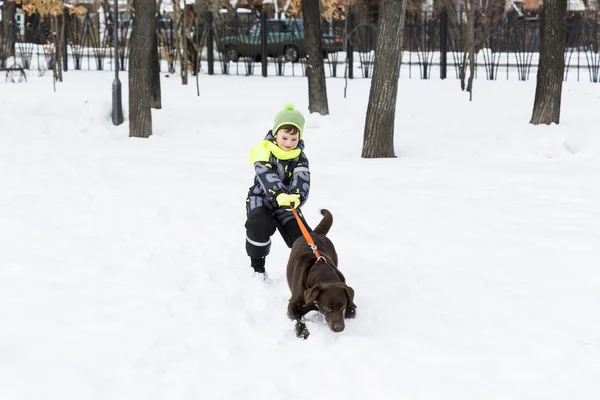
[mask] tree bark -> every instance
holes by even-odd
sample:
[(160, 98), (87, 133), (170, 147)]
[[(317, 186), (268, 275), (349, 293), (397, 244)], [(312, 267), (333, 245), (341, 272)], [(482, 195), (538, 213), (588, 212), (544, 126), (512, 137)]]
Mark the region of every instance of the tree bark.
[(182, 16), (182, 26), (180, 39), (181, 55), (181, 68), (182, 84), (187, 86), (188, 82), (188, 50), (187, 52), (188, 47), (187, 34), (188, 29), (187, 27), (186, 8), (184, 6)]
[(65, 18), (64, 13), (60, 15), (52, 15), (51, 18), (52, 29), (54, 38), (55, 50), (54, 54), (55, 58), (53, 72), (57, 81), (63, 82), (62, 64), (63, 58), (63, 49), (65, 26)]
[(329, 115), (323, 55), (323, 48), (321, 40), (320, 0), (303, 0), (303, 8), (305, 37), (307, 48), (307, 70), (309, 101), (309, 109), (310, 113), (316, 112), (322, 115)]
[(531, 122), (533, 125), (554, 123), (559, 124), (562, 92), (562, 87), (565, 65), (564, 55), (566, 43), (566, 24), (567, 0), (553, 0), (544, 2), (543, 6), (540, 32), (541, 44), (535, 98)]
[(152, 133), (151, 99), (153, 86), (152, 71), (153, 52), (157, 52), (155, 27), (156, 19), (156, 0), (133, 0), (135, 14), (130, 41), (129, 84), (129, 105), (130, 137), (138, 137), (149, 138)]
[(213, 4), (210, 3), (210, 0), (195, 0), (195, 5), (194, 9), (196, 14), (195, 37), (194, 41), (196, 45), (194, 57), (194, 69), (196, 74), (199, 73), (200, 63), (200, 58), (202, 54), (203, 44), (205, 38), (209, 33), (204, 31), (207, 27), (206, 22), (206, 15), (208, 12), (212, 12), (212, 8)]
[[(182, 55), (181, 36), (180, 25), (181, 21), (180, 2), (175, 0), (173, 3), (173, 18), (174, 28), (172, 32), (173, 37), (173, 41), (175, 48), (175, 61), (179, 63), (180, 66), (182, 66)], [(176, 73), (175, 69), (170, 73)], [(183, 80), (183, 74), (182, 77)]]
[(16, 2), (5, 0), (2, 9), (2, 27), (3, 31), (0, 35), (2, 39), (0, 43), (0, 54), (8, 58), (15, 55), (15, 46), (17, 29), (16, 20)]
[(466, 49), (466, 43), (465, 45), (465, 49), (463, 52), (462, 56), (462, 60), (460, 64), (459, 74), (460, 80), (461, 90), (464, 91), (466, 90), (466, 69), (468, 57), (468, 52)]
[(151, 60), (150, 66), (151, 70), (151, 84), (152, 82), (151, 91), (151, 107), (155, 109), (161, 109), (162, 107), (161, 95), (160, 72), (160, 62), (158, 40), (158, 36), (156, 32), (156, 16), (154, 19), (154, 28), (152, 37), (153, 41), (152, 45)]
[(467, 45), (469, 56), (469, 61), (470, 65), (469, 72), (469, 77), (466, 90), (469, 94), (469, 100), (472, 101), (473, 91), (473, 85), (475, 70), (475, 26), (475, 12), (476, 4), (474, 4), (474, 0), (468, 0), (464, 2), (467, 7), (467, 14), (468, 18), (467, 25)]
[(174, 4), (175, 27), (174, 32), (174, 38), (176, 49), (176, 56), (180, 66), (180, 73), (183, 85), (188, 85), (187, 63), (185, 48), (186, 27), (185, 16), (185, 5), (182, 11), (179, 1), (175, 1)]
[(58, 17), (54, 15), (50, 15), (50, 22), (51, 26), (52, 38), (54, 45), (53, 53), (54, 61), (52, 69), (53, 76), (55, 80), (61, 82), (61, 80), (58, 75), (61, 70), (60, 65), (61, 67), (60, 47), (59, 40), (59, 36), (58, 29), (59, 31)]
[(398, 84), (401, 62), (405, 16), (406, 0), (382, 0), (377, 29), (377, 40), (375, 52), (374, 66), (365, 125), (362, 158), (378, 158), (395, 157), (393, 141)]

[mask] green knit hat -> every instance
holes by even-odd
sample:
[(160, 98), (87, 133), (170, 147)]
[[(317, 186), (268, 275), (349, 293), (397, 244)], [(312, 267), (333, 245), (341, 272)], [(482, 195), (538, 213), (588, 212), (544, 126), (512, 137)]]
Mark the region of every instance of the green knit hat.
[(280, 127), (284, 125), (292, 125), (298, 128), (299, 132), (300, 139), (302, 139), (303, 128), (304, 126), (305, 120), (303, 116), (299, 111), (295, 110), (295, 107), (293, 103), (284, 103), (284, 109), (277, 114), (274, 119), (274, 124), (272, 132), (274, 136)]

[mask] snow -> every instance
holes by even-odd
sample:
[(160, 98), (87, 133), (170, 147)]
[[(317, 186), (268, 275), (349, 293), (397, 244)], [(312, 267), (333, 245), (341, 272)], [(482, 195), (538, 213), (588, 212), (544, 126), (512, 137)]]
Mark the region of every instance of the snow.
[[(160, 13), (167, 12), (172, 12), (174, 11), (175, 3), (173, 0), (163, 0), (163, 1), (160, 5)], [(180, 0), (180, 7), (182, 8), (187, 5), (193, 5), (195, 4), (195, 0)]]
[[(241, 14), (248, 14), (252, 13), (252, 11), (251, 9), (243, 8), (237, 8), (236, 11), (236, 13)], [(228, 13), (229, 11), (226, 9), (224, 8), (219, 10), (219, 13), (224, 14)], [(235, 5), (232, 5), (232, 7), (235, 7)], [(263, 4), (266, 4), (264, 1)]]
[[(395, 159), (360, 159), (370, 79), (350, 80), (347, 99), (343, 98), (344, 79), (327, 79), (331, 116), (308, 115), (306, 79), (285, 77), (200, 76), (200, 97), (193, 82), (185, 88), (175, 76), (162, 78), (163, 110), (153, 112), (154, 135), (148, 140), (128, 138), (128, 126), (113, 127), (110, 121), (112, 72), (69, 72), (54, 93), (51, 77), (30, 74), (28, 84), (1, 83), (0, 194), (0, 398), (5, 399), (517, 399), (592, 399), (600, 396), (600, 323), (596, 314), (600, 300), (600, 143), (595, 112), (600, 104), (598, 86), (585, 82), (565, 82), (560, 126), (529, 126), (536, 81), (476, 81), (473, 103), (455, 81), (401, 79), (396, 119)], [(340, 256), (340, 268), (356, 292), (357, 315), (340, 334), (329, 331), (315, 312), (307, 316), (311, 336), (305, 341), (297, 339), (285, 312), (289, 295), (284, 271), (289, 251), (277, 234), (268, 260), (269, 284), (254, 277), (244, 250), (245, 196), (254, 174), (247, 162), (249, 151), (271, 125), (273, 116), (287, 100), (307, 114), (305, 137), (312, 173), (312, 191), (304, 212), (312, 227), (320, 221), (320, 208), (329, 208), (335, 219), (330, 235)], [(127, 79), (122, 73), (125, 111), (127, 116)]]

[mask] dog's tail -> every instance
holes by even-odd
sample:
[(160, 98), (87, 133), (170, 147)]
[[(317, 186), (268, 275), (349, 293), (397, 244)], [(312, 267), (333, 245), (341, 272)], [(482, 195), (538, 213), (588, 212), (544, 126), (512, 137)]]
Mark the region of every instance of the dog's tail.
[(328, 233), (332, 225), (333, 219), (332, 214), (326, 209), (321, 209), (321, 213), (324, 217), (314, 230), (314, 232), (325, 235)]

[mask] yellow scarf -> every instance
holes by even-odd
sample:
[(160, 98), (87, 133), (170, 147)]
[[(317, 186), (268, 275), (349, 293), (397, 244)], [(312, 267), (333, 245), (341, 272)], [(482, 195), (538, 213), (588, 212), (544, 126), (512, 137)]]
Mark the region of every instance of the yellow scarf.
[(297, 157), (301, 154), (302, 150), (298, 148), (287, 152), (278, 147), (277, 144), (272, 142), (268, 140), (263, 140), (253, 147), (250, 156), (249, 163), (253, 164), (256, 162), (268, 162), (271, 154), (277, 158), (281, 160), (288, 160), (293, 159)]

